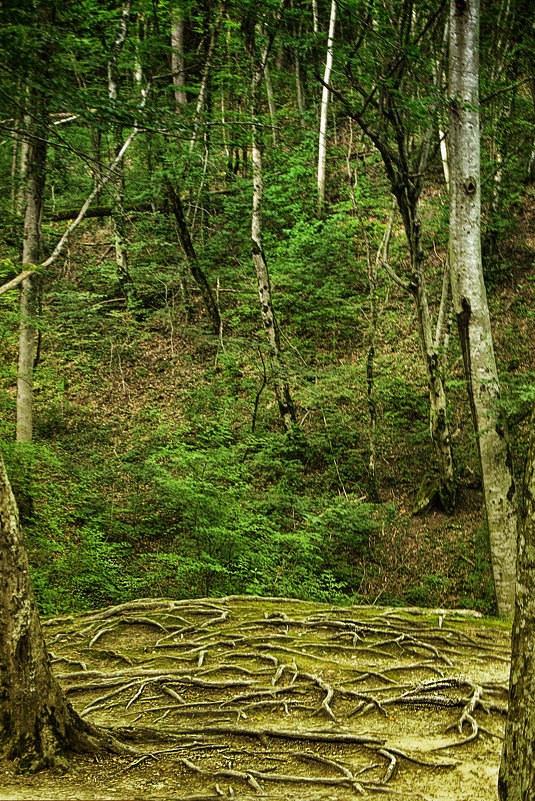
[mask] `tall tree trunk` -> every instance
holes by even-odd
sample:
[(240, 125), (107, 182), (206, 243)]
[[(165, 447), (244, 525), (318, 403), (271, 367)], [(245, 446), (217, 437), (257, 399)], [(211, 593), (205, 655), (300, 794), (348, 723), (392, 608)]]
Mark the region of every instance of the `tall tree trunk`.
[(34, 772), (47, 767), (66, 767), (65, 752), (71, 750), (86, 752), (105, 750), (124, 753), (130, 750), (79, 717), (68, 702), (52, 671), (43, 636), (30, 578), (28, 563), (19, 521), (18, 512), (3, 460), (0, 455), (0, 737), (0, 753), (11, 760), (16, 760), (20, 771)]
[[(251, 221), (251, 237), (252, 257), (256, 273), (259, 300), (263, 324), (269, 345), (275, 392), (283, 424), (288, 432), (295, 430), (296, 416), (283, 361), (278, 327), (273, 304), (270, 276), (262, 244), (263, 173), (259, 118), (259, 89), (264, 71), (263, 63), (259, 63), (255, 50), (253, 26), (248, 46), (252, 70), (251, 104), (252, 108), (251, 143), (251, 156), (253, 176), (253, 199)], [(269, 44), (263, 54), (265, 59), (269, 51)]]
[(12, 151), (11, 174), (11, 188), (10, 190), (11, 210), (13, 214), (17, 214), (17, 204), (18, 184), (20, 179), (19, 164), (20, 141), (21, 139), (19, 131), (19, 120), (16, 116), (14, 126), (15, 130), (12, 136), (13, 142)]
[(508, 712), (498, 786), (500, 801), (527, 801), (535, 797), (535, 494), (535, 405), (531, 417), (531, 430), (523, 488), (523, 507), (518, 526), (518, 553), (515, 615), (512, 630), (512, 650)]
[[(440, 326), (441, 322), (440, 317), (437, 323), (437, 328), (434, 338), (431, 323), (424, 270), (420, 253), (418, 251), (413, 274), (417, 282), (413, 289), (423, 355), (427, 375), (430, 406), (430, 432), (436, 456), (439, 474), (439, 492), (441, 504), (447, 512), (453, 512), (456, 504), (456, 485), (447, 412), (446, 394), (442, 372), (439, 343), (441, 336)], [(447, 284), (443, 284), (443, 300), (441, 305), (446, 302), (444, 296), (447, 292)]]
[[(297, 106), (300, 117), (300, 124), (302, 129), (306, 130), (305, 115), (306, 110), (305, 93), (303, 82), (301, 59), (299, 49), (296, 45), (294, 52), (294, 62), (295, 74), (296, 94)], [(302, 19), (300, 19), (298, 24), (295, 29), (296, 41), (300, 41), (302, 33)]]
[(219, 335), (221, 327), (221, 320), (218, 307), (207, 279), (199, 264), (194, 246), (190, 236), (179, 192), (175, 189), (166, 175), (165, 182), (172, 211), (176, 219), (179, 240), (183, 249), (192, 275), (201, 293), (205, 307), (209, 316), (213, 332)]
[[(124, 169), (122, 162), (117, 165), (115, 176), (112, 181), (112, 215), (115, 243), (115, 250), (118, 279), (126, 298), (130, 295), (132, 282), (129, 272), (128, 254), (126, 238), (126, 219), (124, 207)], [(119, 89), (119, 69), (118, 62), (127, 37), (131, 8), (131, 0), (126, 0), (123, 5), (120, 20), (108, 62), (108, 95), (110, 104), (113, 108), (118, 101)], [(113, 157), (116, 156), (120, 148), (122, 139), (122, 125), (114, 123), (112, 127), (111, 140)]]
[(185, 88), (186, 82), (184, 50), (184, 13), (182, 8), (178, 7), (172, 12), (171, 29), (171, 62), (172, 76), (174, 88), (174, 95), (177, 108), (180, 108), (186, 104), (187, 100)]
[(311, 0), (312, 10), (313, 26), (313, 30), (314, 34), (317, 34), (319, 30), (319, 24), (318, 5), (317, 0)]
[(219, 11), (219, 15), (211, 31), (209, 45), (201, 81), (196, 107), (194, 120), (193, 131), (189, 144), (189, 153), (191, 154), (197, 141), (201, 120), (202, 111), (206, 101), (211, 70), (220, 27), (223, 17), (223, 6)]
[(411, 280), (404, 280), (391, 268), (387, 261), (383, 261), (383, 265), (392, 279), (400, 286), (413, 295), (423, 360), (427, 378), (430, 408), (429, 417), (430, 434), (436, 457), (439, 476), (438, 490), (441, 503), (446, 511), (453, 512), (456, 502), (456, 483), (447, 412), (446, 396), (442, 372), (443, 368), (440, 352), (444, 336), (447, 317), (445, 311), (447, 300), (447, 282), (443, 281), (440, 310), (434, 335), (432, 328), (427, 292), (427, 285), (420, 239), (420, 222), (418, 218), (418, 199), (413, 199), (414, 205), (409, 203), (405, 192), (398, 186), (397, 203), (402, 215), (406, 235), (409, 242), (411, 265)]
[(324, 204), (325, 200), (325, 175), (326, 163), (328, 111), (330, 92), (328, 87), (332, 70), (333, 54), (333, 46), (336, 17), (336, 0), (331, 0), (331, 6), (326, 61), (323, 82), (319, 136), (318, 161), (317, 181), (318, 193), (317, 207), (319, 218), (323, 215)]
[(388, 261), (388, 253), (394, 218), (395, 211), (392, 210), (383, 238), (377, 250), (375, 259), (372, 258), (370, 239), (359, 209), (355, 194), (354, 187), (357, 183), (356, 167), (353, 174), (351, 166), (351, 155), (353, 140), (353, 126), (351, 120), (350, 131), (350, 138), (346, 162), (349, 182), (349, 190), (354, 213), (358, 220), (364, 240), (366, 253), (369, 304), (368, 335), (366, 361), (366, 386), (369, 423), (368, 428), (368, 441), (369, 445), (368, 462), (367, 492), (369, 500), (373, 503), (380, 503), (380, 498), (377, 484), (376, 457), (377, 395), (375, 377), (375, 358), (378, 320), (377, 283), (379, 266)]
[[(15, 207), (15, 214), (20, 215), (24, 214), (26, 189), (25, 188), (25, 181), (28, 163), (28, 153), (30, 142), (29, 136), (23, 136), (20, 144), (19, 165), (19, 178), (16, 190)], [(24, 93), (23, 105), (24, 109), (23, 114), (23, 129), (28, 132), (31, 125), (31, 118), (27, 112), (29, 100), (30, 87), (27, 82)]]
[(479, 48), (478, 34), (479, 20), (479, 0), (450, 0), (450, 63), (449, 86), (450, 128), (450, 264), (453, 301), (456, 314), (474, 426), (478, 443), (497, 603), (500, 616), (510, 618), (514, 612), (516, 544), (516, 493), (507, 428), (498, 411), (500, 392), (489, 313), (481, 263), (480, 212), (480, 155), (478, 98)]
[[(26, 267), (38, 265), (42, 257), (42, 229), (43, 199), (46, 175), (46, 110), (42, 94), (34, 93), (34, 113), (35, 123), (31, 125), (28, 135), (26, 165), (24, 179), (24, 227), (22, 253), (22, 265)], [(33, 427), (33, 371), (35, 355), (36, 331), (36, 275), (28, 275), (21, 284), (17, 392), (17, 411), (16, 438), (17, 442), (31, 442)]]
[(271, 75), (269, 68), (267, 46), (262, 56), (264, 67), (264, 75), (270, 118), (272, 132), (273, 146), (278, 148), (279, 140), (277, 125), (275, 100)]

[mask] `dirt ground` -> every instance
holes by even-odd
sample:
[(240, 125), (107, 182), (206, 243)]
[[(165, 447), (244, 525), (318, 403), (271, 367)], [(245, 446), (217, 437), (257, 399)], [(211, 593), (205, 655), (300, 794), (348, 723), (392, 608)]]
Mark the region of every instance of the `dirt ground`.
[(409, 801), (494, 801), (506, 708), (509, 659), (509, 631), (506, 626), (458, 611), (358, 607), (340, 608), (285, 599), (231, 597), (180, 601), (148, 599), (69, 618), (46, 621), (45, 628), (55, 670), (75, 708), (94, 723), (112, 728), (132, 752), (124, 755), (72, 756), (73, 773), (63, 776), (50, 772), (18, 777), (9, 763), (0, 763), (0, 799), (105, 799), (209, 801), (252, 798), (340, 801), (354, 797), (388, 796)]

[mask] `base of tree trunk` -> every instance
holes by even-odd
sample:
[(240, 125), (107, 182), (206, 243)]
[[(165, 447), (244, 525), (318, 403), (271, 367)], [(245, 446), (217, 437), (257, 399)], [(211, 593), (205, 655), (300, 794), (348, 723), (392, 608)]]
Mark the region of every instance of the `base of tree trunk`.
[(426, 476), (423, 480), (418, 490), (412, 511), (413, 515), (423, 514), (425, 512), (440, 504), (440, 482), (438, 477), (431, 476)]
[(104, 752), (129, 755), (136, 754), (136, 750), (120, 742), (108, 731), (97, 727), (83, 720), (68, 703), (67, 720), (58, 720), (51, 711), (43, 712), (43, 718), (40, 722), (38, 736), (28, 742), (27, 738), (21, 738), (16, 735), (5, 738), (1, 750), (6, 758), (17, 763), (17, 773), (32, 774), (44, 769), (52, 769), (66, 774), (72, 770), (68, 760), (68, 754), (73, 752), (91, 754)]

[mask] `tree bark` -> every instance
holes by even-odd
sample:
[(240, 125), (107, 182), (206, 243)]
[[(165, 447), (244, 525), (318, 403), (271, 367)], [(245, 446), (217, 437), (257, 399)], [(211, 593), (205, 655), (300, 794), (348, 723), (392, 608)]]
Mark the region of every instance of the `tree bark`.
[(218, 307), (209, 284), (204, 273), (199, 264), (194, 246), (191, 239), (179, 193), (175, 190), (167, 175), (165, 181), (171, 208), (176, 220), (179, 240), (183, 249), (192, 275), (201, 293), (205, 307), (209, 316), (213, 332), (219, 335), (221, 327), (221, 319)]
[[(115, 242), (115, 251), (118, 279), (126, 298), (130, 295), (132, 282), (129, 272), (129, 264), (126, 237), (126, 223), (124, 205), (124, 170), (122, 162), (117, 164), (115, 175), (111, 181), (113, 202), (112, 207), (112, 218)], [(108, 95), (110, 104), (113, 108), (117, 103), (119, 91), (119, 71), (118, 64), (120, 55), (127, 37), (131, 8), (131, 0), (126, 0), (123, 6), (120, 20), (108, 63)], [(113, 123), (111, 135), (112, 151), (114, 158), (119, 151), (122, 138), (122, 127), (120, 123)]]
[[(259, 89), (264, 71), (264, 66), (256, 56), (254, 38), (254, 24), (253, 24), (248, 46), (252, 70), (251, 98), (252, 114), (251, 137), (251, 156), (253, 176), (253, 198), (251, 220), (251, 248), (253, 264), (255, 268), (262, 320), (269, 345), (271, 362), (274, 378), (275, 393), (284, 427), (289, 433), (295, 429), (296, 415), (282, 358), (279, 333), (272, 297), (270, 276), (262, 244), (263, 171), (259, 119)], [(267, 58), (270, 46), (269, 43), (263, 54), (263, 60)]]
[[(428, 385), (430, 408), (429, 422), (431, 437), (436, 456), (439, 475), (439, 491), (441, 502), (447, 512), (453, 511), (456, 503), (456, 487), (441, 360), (438, 345), (440, 338), (440, 324), (434, 336), (428, 300), (425, 260), (421, 240), (421, 223), (419, 213), (419, 203), (429, 162), (432, 137), (436, 129), (435, 116), (439, 103), (440, 77), (446, 50), (444, 45), (434, 79), (433, 100), (425, 127), (419, 121), (416, 125), (407, 113), (406, 107), (399, 99), (410, 90), (405, 61), (401, 58), (392, 64), (389, 60), (378, 66), (380, 73), (371, 91), (352, 80), (363, 101), (360, 111), (355, 111), (343, 95), (335, 93), (347, 105), (349, 116), (356, 120), (381, 154), (388, 178), (401, 215), (410, 253), (410, 278), (405, 280), (397, 276), (386, 261), (384, 265), (391, 278), (414, 297), (420, 341)], [(399, 53), (405, 52), (416, 17), (410, 10), (411, 4), (405, 4), (401, 20), (392, 19), (393, 33), (397, 38)], [(438, 24), (436, 20), (428, 34), (431, 43)], [(418, 95), (419, 87), (412, 87), (413, 97)], [(370, 108), (376, 108), (376, 115), (370, 117)], [(414, 37), (422, 47), (422, 41), (415, 32)]]
[(512, 650), (508, 715), (498, 785), (500, 801), (526, 801), (535, 797), (535, 755), (534, 751), (535, 737), (535, 405), (531, 419), (531, 430), (523, 488), (523, 507), (518, 526), (518, 554), (515, 615), (512, 631)]
[(279, 144), (279, 139), (277, 127), (276, 108), (273, 86), (268, 61), (268, 54), (267, 52), (263, 55), (264, 69), (264, 74), (266, 90), (266, 94), (268, 102), (272, 133), (273, 145), (276, 149)]
[[(35, 91), (33, 95), (35, 123), (30, 127), (27, 145), (27, 153), (24, 178), (24, 226), (22, 252), (22, 266), (34, 266), (40, 263), (42, 254), (42, 231), (43, 199), (46, 176), (46, 111), (44, 99), (41, 93)], [(36, 276), (30, 273), (21, 284), (17, 392), (17, 411), (16, 438), (17, 442), (31, 442), (33, 427), (33, 372), (35, 353), (36, 331)]]
[(16, 505), (3, 460), (0, 455), (0, 742), (0, 753), (11, 760), (17, 760), (19, 771), (32, 772), (49, 767), (68, 768), (65, 753), (70, 750), (85, 752), (108, 750), (122, 754), (128, 750), (111, 737), (80, 718), (68, 702), (51, 669), (31, 584), (27, 558)]
[(193, 130), (189, 145), (189, 154), (192, 154), (194, 148), (197, 141), (201, 122), (203, 108), (206, 102), (210, 75), (212, 68), (215, 50), (221, 24), (223, 17), (223, 5), (219, 11), (218, 17), (211, 31), (209, 45), (203, 72), (198, 96), (193, 124)]
[(185, 70), (184, 47), (184, 14), (182, 9), (178, 7), (172, 12), (171, 29), (171, 65), (174, 90), (175, 103), (177, 104), (177, 110), (186, 104), (187, 100), (185, 88), (186, 81)]
[(332, 68), (333, 56), (333, 45), (336, 17), (336, 0), (331, 0), (331, 6), (327, 48), (326, 62), (323, 81), (319, 137), (317, 182), (318, 190), (318, 216), (322, 217), (325, 199), (325, 180), (327, 137), (327, 126), (329, 99), (330, 97), (329, 85)]
[(505, 421), (500, 419), (497, 404), (501, 394), (495, 358), (490, 318), (482, 269), (480, 225), (480, 155), (478, 98), (479, 46), (478, 37), (479, 15), (479, 0), (450, 0), (450, 63), (449, 86), (450, 128), (450, 265), (453, 302), (457, 320), (469, 396), (479, 452), (498, 610), (501, 617), (511, 618), (514, 610), (516, 546), (516, 495), (508, 433)]

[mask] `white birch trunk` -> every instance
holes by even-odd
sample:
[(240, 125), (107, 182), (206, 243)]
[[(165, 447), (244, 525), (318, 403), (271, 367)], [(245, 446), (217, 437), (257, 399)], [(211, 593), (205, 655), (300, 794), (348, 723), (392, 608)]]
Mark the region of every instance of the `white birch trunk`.
[(322, 217), (325, 199), (325, 181), (327, 138), (327, 131), (328, 111), (330, 92), (328, 87), (331, 75), (333, 58), (333, 45), (336, 17), (336, 0), (331, 0), (331, 6), (326, 61), (323, 83), (319, 136), (318, 161), (317, 181), (318, 193), (318, 216)]
[(450, 262), (452, 293), (462, 350), (466, 377), (479, 451), (497, 602), (500, 616), (510, 618), (514, 610), (516, 546), (516, 494), (507, 429), (499, 417), (497, 408), (500, 392), (489, 313), (481, 263), (480, 208), (480, 144), (478, 103), (479, 59), (478, 26), (479, 22), (479, 0), (450, 0), (450, 64), (449, 87), (450, 125)]

